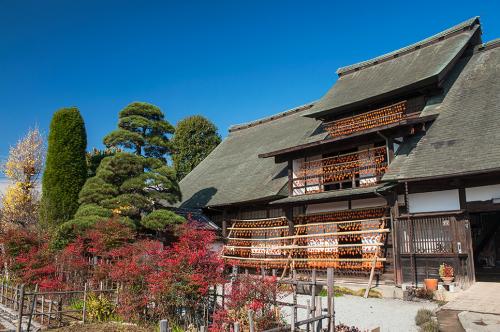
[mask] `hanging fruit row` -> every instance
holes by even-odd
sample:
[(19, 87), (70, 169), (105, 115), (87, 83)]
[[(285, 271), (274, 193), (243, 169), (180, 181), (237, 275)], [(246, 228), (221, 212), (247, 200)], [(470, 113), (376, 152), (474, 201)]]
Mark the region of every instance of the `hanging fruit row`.
[(407, 102), (403, 101), (389, 106), (357, 115), (342, 119), (326, 123), (323, 126), (329, 133), (331, 137), (335, 137), (349, 135), (355, 132), (361, 131), (397, 122), (405, 118), (405, 112), (407, 108)]

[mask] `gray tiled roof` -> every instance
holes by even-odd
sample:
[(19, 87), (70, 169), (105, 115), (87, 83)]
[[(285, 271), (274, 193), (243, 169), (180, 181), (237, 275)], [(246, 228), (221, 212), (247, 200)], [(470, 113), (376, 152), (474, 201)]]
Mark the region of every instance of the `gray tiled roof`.
[(446, 73), (449, 67), (460, 55), (465, 49), (475, 32), (479, 30), (479, 18), (473, 18), (439, 34), (426, 39), (420, 42), (371, 60), (339, 69), (338, 72), (340, 77), (330, 90), (310, 110), (304, 114), (305, 116), (316, 117), (329, 113), (342, 110), (362, 104), (366, 101), (379, 102), (388, 97), (403, 93), (408, 89), (417, 86), (425, 86), (439, 82)]
[(179, 206), (185, 208), (224, 205), (241, 202), (270, 198), (283, 197), (278, 193), (286, 185), (288, 177), (285, 163), (276, 164), (273, 158), (259, 158), (258, 154), (274, 149), (279, 149), (290, 144), (297, 144), (311, 135), (319, 127), (319, 122), (313, 119), (307, 119), (300, 115), (311, 106), (310, 104), (290, 111), (277, 117), (270, 118), (239, 126), (233, 126), (227, 138), (204, 160), (180, 182), (183, 199)]
[(396, 180), (451, 176), (461, 174), (477, 173), (500, 168), (500, 40), (480, 46), (471, 57), (463, 60), (457, 64), (457, 75), (452, 74), (448, 83), (450, 87), (444, 94), (441, 101), (432, 106), (432, 111), (440, 114), (424, 137), (415, 137), (398, 152), (383, 180)]

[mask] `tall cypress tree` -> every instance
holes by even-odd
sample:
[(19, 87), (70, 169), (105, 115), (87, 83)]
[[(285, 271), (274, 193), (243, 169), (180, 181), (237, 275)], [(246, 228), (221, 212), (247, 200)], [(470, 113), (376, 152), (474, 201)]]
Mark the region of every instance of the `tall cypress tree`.
[(86, 153), (87, 137), (84, 122), (79, 111), (75, 106), (71, 108), (64, 108), (56, 112), (53, 116), (50, 126), (46, 163), (42, 181), (42, 195), (41, 218), (42, 223), (50, 227), (57, 226), (71, 219), (78, 208), (78, 196), (81, 189), (85, 182), (87, 176)]

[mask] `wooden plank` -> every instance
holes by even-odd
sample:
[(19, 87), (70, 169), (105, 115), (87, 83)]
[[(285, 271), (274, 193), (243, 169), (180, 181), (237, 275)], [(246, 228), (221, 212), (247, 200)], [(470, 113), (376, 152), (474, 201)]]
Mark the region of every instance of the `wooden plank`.
[(375, 256), (372, 262), (372, 265), (369, 279), (367, 287), (364, 294), (364, 298), (368, 298), (369, 292), (371, 288), (373, 280), (376, 264), (377, 260), (377, 256)]

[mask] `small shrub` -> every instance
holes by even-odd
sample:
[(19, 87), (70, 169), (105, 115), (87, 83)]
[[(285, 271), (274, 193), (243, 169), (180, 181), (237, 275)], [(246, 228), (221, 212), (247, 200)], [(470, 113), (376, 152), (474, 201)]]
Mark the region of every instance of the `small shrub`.
[(420, 326), (427, 322), (431, 321), (433, 316), (434, 315), (432, 311), (428, 309), (419, 309), (416, 316), (415, 317), (415, 321), (416, 325)]
[(424, 288), (418, 288), (415, 293), (416, 297), (422, 299), (432, 300), (434, 295), (434, 292), (430, 290), (428, 290)]
[(437, 321), (431, 319), (431, 320), (428, 321), (420, 326), (420, 332), (439, 332), (439, 325)]
[(361, 330), (354, 326), (348, 326), (343, 324), (339, 324), (335, 326), (335, 332), (361, 332)]
[(89, 295), (87, 303), (87, 313), (89, 320), (94, 321), (100, 322), (104, 322), (109, 320), (113, 318), (114, 316), (115, 305), (107, 298), (103, 296)]

